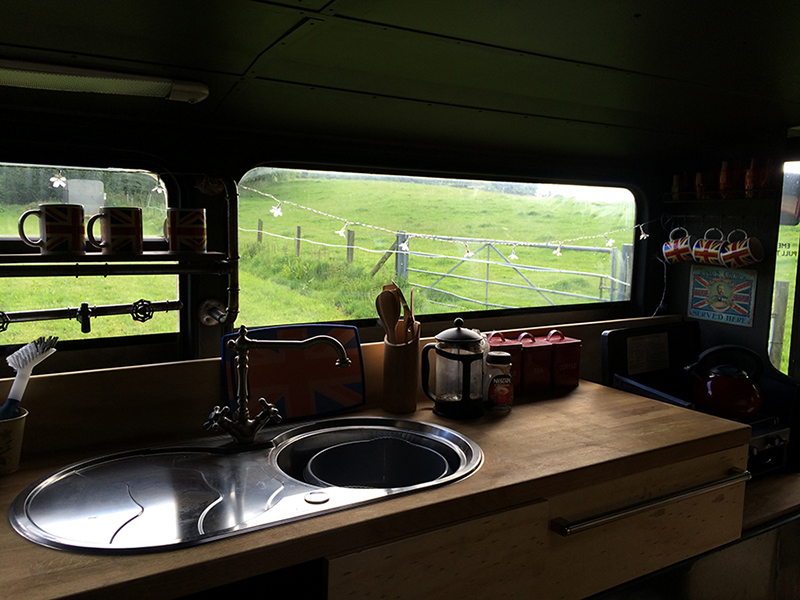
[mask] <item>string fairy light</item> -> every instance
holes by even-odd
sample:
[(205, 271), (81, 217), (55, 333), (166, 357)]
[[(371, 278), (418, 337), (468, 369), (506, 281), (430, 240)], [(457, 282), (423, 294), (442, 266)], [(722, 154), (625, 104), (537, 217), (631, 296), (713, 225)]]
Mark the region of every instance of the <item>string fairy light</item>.
[(151, 190), (151, 192), (155, 192), (158, 194), (165, 194), (166, 190), (165, 186), (162, 180), (159, 178), (157, 181), (156, 185)]
[(61, 187), (65, 188), (67, 184), (67, 179), (62, 174), (61, 170), (59, 170), (56, 175), (50, 178), (50, 182), (52, 183), (52, 187), (55, 188)]
[(633, 230), (638, 228), (640, 232), (639, 239), (645, 239), (650, 236), (644, 232), (643, 226), (656, 221), (653, 220), (614, 230), (596, 234), (567, 239), (544, 242), (531, 242), (516, 240), (493, 240), (477, 238), (453, 236), (446, 236), (413, 232), (403, 232), (348, 219), (286, 200), (281, 200), (271, 194), (243, 185), (239, 188), (273, 199), (277, 204), (269, 210), (276, 217), (283, 216), (282, 205), (290, 206), (345, 223), (343, 227), (334, 233), (345, 238), (348, 226), (361, 227), (397, 236), (402, 233), (406, 240), (398, 245), (398, 251), (409, 252), (409, 239), (414, 238), (463, 244), (467, 251), (463, 258), (473, 258), (474, 254), (469, 250), (468, 243), (490, 243), (496, 246), (512, 246), (512, 251), (508, 258), (512, 260), (519, 259), (515, 251), (517, 246), (533, 248), (553, 248), (552, 254), (561, 258), (564, 247), (578, 242), (601, 238), (605, 238), (605, 247), (611, 247), (616, 243), (611, 235)]

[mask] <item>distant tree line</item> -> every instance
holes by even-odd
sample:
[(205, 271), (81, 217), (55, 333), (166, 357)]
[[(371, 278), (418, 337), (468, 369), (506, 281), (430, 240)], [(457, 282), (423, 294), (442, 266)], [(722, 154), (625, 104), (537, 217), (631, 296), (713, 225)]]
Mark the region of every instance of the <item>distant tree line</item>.
[(51, 178), (60, 175), (68, 179), (98, 180), (103, 182), (105, 194), (116, 202), (139, 205), (150, 195), (158, 181), (152, 176), (143, 172), (109, 171), (99, 171), (80, 169), (59, 169), (55, 167), (38, 167), (0, 164), (0, 205), (30, 205), (62, 202), (64, 197), (64, 187), (54, 187)]
[(527, 196), (536, 196), (538, 189), (538, 185), (524, 182), (501, 182), (485, 180), (476, 180), (386, 175), (297, 170), (266, 167), (257, 167), (246, 174), (242, 181), (247, 185), (252, 185), (256, 183), (280, 183), (298, 179), (319, 179), (393, 181), (398, 182), (452, 187)]

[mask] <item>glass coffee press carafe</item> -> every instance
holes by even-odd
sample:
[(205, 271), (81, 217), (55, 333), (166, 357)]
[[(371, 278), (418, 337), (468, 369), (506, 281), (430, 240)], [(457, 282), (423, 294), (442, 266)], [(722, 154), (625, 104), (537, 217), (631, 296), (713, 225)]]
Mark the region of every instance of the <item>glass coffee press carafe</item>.
[[(472, 418), (481, 416), (483, 412), (483, 364), (486, 341), (480, 334), (463, 327), (464, 322), (460, 317), (454, 320), (455, 327), (444, 331), (434, 338), (438, 341), (425, 345), (422, 354), (422, 386), (425, 394), (435, 402), (434, 411), (438, 415), (451, 418)], [(430, 364), (428, 359), (431, 349), (436, 351), (436, 392), (432, 393), (429, 387)]]

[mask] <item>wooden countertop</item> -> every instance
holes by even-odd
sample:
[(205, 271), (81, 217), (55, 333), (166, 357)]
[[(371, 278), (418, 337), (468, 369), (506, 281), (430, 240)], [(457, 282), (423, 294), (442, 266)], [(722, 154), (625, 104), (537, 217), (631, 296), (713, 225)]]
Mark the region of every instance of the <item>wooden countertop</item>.
[[(6, 518), (0, 525), (0, 598), (33, 600), (68, 597), (95, 598), (171, 598), (322, 557), (342, 553), (404, 535), (413, 534), (572, 489), (603, 478), (609, 479), (748, 443), (750, 432), (747, 426), (632, 395), (584, 381), (564, 396), (516, 406), (509, 416), (460, 423), (433, 415), (430, 402), (420, 403), (418, 412), (403, 417), (437, 423), (460, 431), (478, 443), (485, 453), (485, 463), (475, 475), (452, 485), (250, 533), (182, 550), (132, 556), (102, 556), (58, 551), (40, 547), (15, 533)], [(0, 507), (7, 512), (13, 500), (27, 485), (74, 460), (61, 456), (25, 465), (19, 472), (0, 478)], [(364, 414), (387, 415), (379, 410), (368, 410)]]

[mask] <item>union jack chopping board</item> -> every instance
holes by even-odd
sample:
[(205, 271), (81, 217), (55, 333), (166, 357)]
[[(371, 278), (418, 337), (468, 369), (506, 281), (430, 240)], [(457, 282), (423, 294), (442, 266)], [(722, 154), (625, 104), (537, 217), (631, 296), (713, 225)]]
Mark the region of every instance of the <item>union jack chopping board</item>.
[[(285, 421), (300, 420), (344, 411), (365, 404), (364, 369), (357, 327), (345, 325), (293, 325), (261, 328), (248, 330), (248, 338), (256, 340), (302, 340), (319, 335), (329, 335), (342, 343), (351, 362), (348, 368), (335, 367), (336, 351), (328, 344), (318, 344), (305, 348), (257, 349), (249, 351), (249, 384), (248, 407), (252, 418), (261, 410), (258, 399), (262, 397), (277, 407)], [(238, 337), (235, 333), (222, 337), (222, 350), (223, 381), (227, 404), (233, 410), (237, 409), (235, 362), (235, 352), (226, 349), (226, 341)]]

